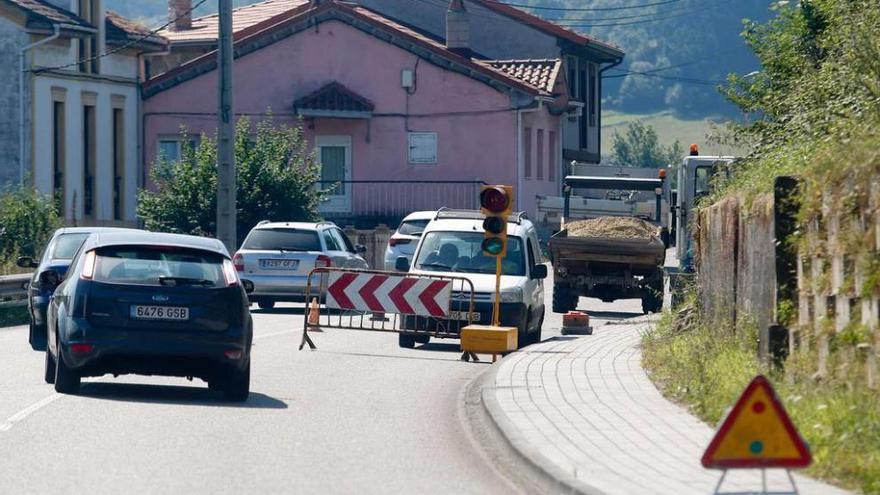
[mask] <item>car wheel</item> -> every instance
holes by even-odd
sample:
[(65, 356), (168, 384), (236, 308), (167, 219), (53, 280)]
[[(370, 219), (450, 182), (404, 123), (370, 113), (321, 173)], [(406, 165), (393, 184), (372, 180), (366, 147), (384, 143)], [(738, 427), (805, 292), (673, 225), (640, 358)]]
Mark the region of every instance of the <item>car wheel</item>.
[(50, 351), (47, 348), (45, 352), (44, 371), (44, 379), (47, 384), (55, 384), (56, 366), (55, 360)]
[(29, 342), (33, 350), (38, 351), (42, 351), (46, 350), (47, 344), (46, 339), (46, 328), (38, 326), (31, 321), (29, 324)]
[(430, 342), (431, 336), (429, 335), (420, 335), (415, 338), (417, 344), (427, 344)]
[(399, 334), (399, 347), (403, 348), (412, 349), (415, 347), (416, 341), (414, 336), (410, 335), (403, 334)]
[(266, 310), (274, 308), (276, 302), (272, 301), (259, 301), (258, 304), (259, 308), (262, 309)]
[[(224, 385), (224, 399), (231, 402), (245, 402), (248, 398), (249, 394), (250, 376), (250, 361), (243, 370), (234, 367), (229, 369)], [(209, 386), (210, 389), (210, 381)]]
[(525, 347), (531, 343), (531, 335), (529, 332), (529, 310), (527, 310), (527, 314), (524, 320), (518, 328), (517, 343), (517, 349), (521, 349)]
[(81, 377), (78, 372), (68, 367), (64, 361), (64, 358), (59, 345), (58, 348), (59, 352), (56, 361), (55, 388), (56, 392), (66, 394), (75, 394), (79, 392), (81, 381)]

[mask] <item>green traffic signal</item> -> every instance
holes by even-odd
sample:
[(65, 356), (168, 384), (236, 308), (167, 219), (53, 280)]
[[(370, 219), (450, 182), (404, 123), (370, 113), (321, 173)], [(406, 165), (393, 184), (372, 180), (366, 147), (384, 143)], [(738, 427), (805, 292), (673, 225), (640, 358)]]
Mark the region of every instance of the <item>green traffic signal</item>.
[(504, 249), (504, 240), (500, 238), (488, 238), (483, 241), (482, 246), (484, 253), (490, 256), (499, 256)]

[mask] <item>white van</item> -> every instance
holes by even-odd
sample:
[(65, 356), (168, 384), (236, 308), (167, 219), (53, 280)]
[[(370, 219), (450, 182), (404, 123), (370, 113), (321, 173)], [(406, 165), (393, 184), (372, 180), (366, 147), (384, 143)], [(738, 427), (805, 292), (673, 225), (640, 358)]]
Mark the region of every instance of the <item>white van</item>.
[[(482, 244), (484, 239), (483, 216), (479, 211), (463, 210), (440, 210), (424, 230), (411, 262), (405, 257), (399, 258), (397, 269), (416, 275), (459, 276), (471, 281), (475, 291), (474, 324), (491, 324), (495, 289), (496, 258), (483, 255)], [(501, 325), (519, 328), (519, 347), (540, 341), (545, 310), (543, 281), (547, 276), (547, 268), (543, 261), (535, 228), (522, 212), (510, 217), (508, 224), (508, 241), (507, 254), (503, 261), (501, 288)], [(427, 343), (430, 337), (423, 332), (432, 330), (429, 322), (422, 318), (406, 318), (407, 326), (418, 325), (421, 332), (401, 333), (399, 339), (400, 347), (412, 348), (417, 343)], [(453, 300), (469, 300), (469, 294), (453, 294)]]

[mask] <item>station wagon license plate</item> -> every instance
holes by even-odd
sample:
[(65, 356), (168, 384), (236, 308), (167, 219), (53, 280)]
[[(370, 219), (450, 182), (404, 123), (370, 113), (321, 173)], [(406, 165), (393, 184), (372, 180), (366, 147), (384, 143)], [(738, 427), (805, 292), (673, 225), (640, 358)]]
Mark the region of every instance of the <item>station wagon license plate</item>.
[(141, 320), (185, 321), (189, 319), (189, 308), (185, 307), (153, 306), (132, 305), (131, 308), (131, 318)]
[(267, 269), (280, 270), (293, 270), (297, 269), (299, 264), (299, 260), (273, 259), (260, 259), (259, 263), (261, 268)]
[[(466, 311), (450, 311), (448, 314), (448, 319), (452, 320), (467, 321), (469, 320), (469, 313)], [(474, 312), (472, 313), (474, 322), (479, 322), (481, 318), (481, 314), (477, 312)]]

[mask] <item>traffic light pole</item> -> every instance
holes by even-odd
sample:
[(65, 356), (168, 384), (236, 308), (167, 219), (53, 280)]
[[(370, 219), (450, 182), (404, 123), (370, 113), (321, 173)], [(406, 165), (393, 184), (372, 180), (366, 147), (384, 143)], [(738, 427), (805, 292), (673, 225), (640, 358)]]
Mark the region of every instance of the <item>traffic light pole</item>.
[(500, 310), (501, 288), (502, 264), (502, 259), (499, 255), (496, 259), (496, 276), (495, 295), (492, 325), (498, 327), (500, 326)]

